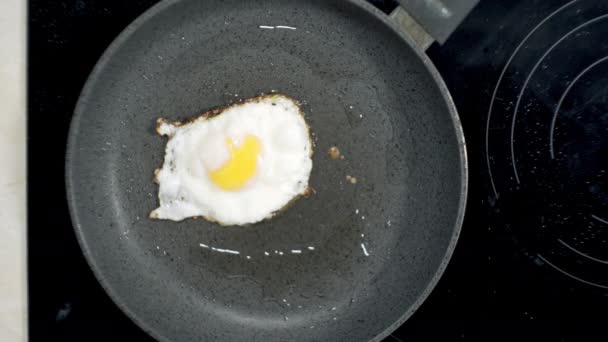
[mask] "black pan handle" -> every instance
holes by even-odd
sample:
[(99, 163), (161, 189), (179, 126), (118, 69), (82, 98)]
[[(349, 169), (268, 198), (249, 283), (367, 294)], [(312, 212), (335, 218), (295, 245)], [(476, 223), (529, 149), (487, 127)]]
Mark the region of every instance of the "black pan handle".
[(394, 22), (413, 38), (424, 51), (435, 41), (443, 44), (467, 15), (471, 12), (479, 0), (397, 0), (401, 4), (390, 15)]

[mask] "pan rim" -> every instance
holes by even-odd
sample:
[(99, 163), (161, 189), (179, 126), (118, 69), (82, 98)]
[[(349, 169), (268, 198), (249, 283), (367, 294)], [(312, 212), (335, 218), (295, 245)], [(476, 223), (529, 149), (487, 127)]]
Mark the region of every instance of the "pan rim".
[[(105, 277), (92, 256), (76, 211), (75, 198), (73, 182), (72, 157), (76, 148), (74, 137), (78, 135), (78, 130), (86, 100), (91, 90), (103, 70), (117, 50), (143, 24), (168, 8), (184, 0), (162, 0), (146, 10), (124, 28), (105, 50), (90, 73), (79, 95), (69, 127), (65, 161), (65, 173), (66, 195), (70, 216), (77, 240), (85, 259), (96, 279), (115, 305), (140, 328), (155, 339), (162, 341), (171, 341), (168, 337), (162, 335), (160, 331), (143, 320), (125, 304), (121, 301)], [(442, 77), (426, 53), (419, 48), (411, 38), (396, 26), (386, 14), (364, 0), (346, 0), (363, 9), (386, 25), (412, 48), (417, 56), (424, 64), (442, 95), (443, 100), (447, 107), (457, 139), (460, 162), (460, 194), (457, 215), (452, 234), (441, 261), (434, 274), (419, 296), (401, 316), (369, 341), (380, 341), (388, 336), (412, 316), (427, 298), (436, 286), (448, 265), (458, 241), (464, 219), (468, 193), (468, 160), (464, 133), (458, 113), (452, 97)]]
[(468, 158), (464, 133), (457, 109), (448, 88), (436, 67), (425, 52), (415, 43), (413, 39), (396, 26), (396, 24), (385, 14), (364, 0), (348, 0), (357, 4), (366, 9), (377, 17), (409, 45), (414, 51), (426, 67), (442, 95), (444, 102), (447, 106), (457, 140), (460, 160), (461, 181), (460, 195), (456, 219), (451, 237), (442, 259), (435, 273), (422, 292), (402, 316), (390, 325), (383, 331), (370, 340), (370, 342), (375, 342), (383, 340), (410, 318), (424, 302), (432, 292), (443, 275), (450, 261), (457, 244), (463, 224), (468, 194)]
[(378, 9), (364, 0), (348, 0), (358, 5), (377, 17), (410, 46), (426, 67), (442, 95), (444, 102), (447, 106), (457, 140), (460, 160), (460, 167), (461, 175), (460, 180), (461, 184), (460, 195), (456, 219), (451, 237), (442, 259), (435, 273), (422, 292), (410, 307), (394, 322), (369, 341), (376, 342), (383, 340), (410, 318), (424, 302), (432, 292), (443, 275), (450, 261), (457, 244), (463, 224), (468, 194), (468, 158), (464, 133), (457, 109), (448, 88), (436, 67), (425, 52), (415, 43), (413, 39), (401, 30), (397, 26), (388, 16)]

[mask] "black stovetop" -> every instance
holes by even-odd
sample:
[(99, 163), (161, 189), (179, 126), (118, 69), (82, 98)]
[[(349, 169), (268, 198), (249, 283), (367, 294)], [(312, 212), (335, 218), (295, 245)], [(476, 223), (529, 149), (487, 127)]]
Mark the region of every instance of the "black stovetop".
[[(483, 0), (443, 47), (434, 45), (428, 52), (446, 81), (460, 113), (465, 132), (470, 163), (470, 195), (462, 234), (451, 263), (435, 290), (417, 312), (386, 341), (425, 340), (435, 336), (447, 341), (474, 337), (541, 336), (566, 341), (590, 336), (608, 338), (604, 325), (608, 320), (608, 173), (608, 87), (604, 86), (608, 69), (608, 42), (603, 38), (608, 31), (608, 3), (590, 0)], [(75, 341), (112, 340), (147, 341), (152, 340), (115, 306), (97, 282), (82, 256), (70, 223), (64, 189), (64, 160), (67, 132), (75, 102), (89, 72), (105, 48), (126, 25), (156, 0), (30, 0), (29, 35), (28, 205), (29, 327), (31, 341)], [(377, 1), (385, 9), (390, 9), (392, 1)]]

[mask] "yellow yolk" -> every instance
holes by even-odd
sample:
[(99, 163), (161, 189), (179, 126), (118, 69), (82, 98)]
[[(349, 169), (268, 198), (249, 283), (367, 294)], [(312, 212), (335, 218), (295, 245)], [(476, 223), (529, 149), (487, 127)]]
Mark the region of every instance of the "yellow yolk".
[(237, 190), (244, 186), (249, 179), (254, 176), (256, 169), (258, 156), (261, 148), (259, 140), (252, 135), (248, 135), (244, 140), (240, 147), (235, 147), (231, 139), (227, 138), (227, 145), (229, 150), (230, 156), (229, 160), (222, 166), (219, 169), (209, 172), (209, 176), (214, 183), (225, 190)]

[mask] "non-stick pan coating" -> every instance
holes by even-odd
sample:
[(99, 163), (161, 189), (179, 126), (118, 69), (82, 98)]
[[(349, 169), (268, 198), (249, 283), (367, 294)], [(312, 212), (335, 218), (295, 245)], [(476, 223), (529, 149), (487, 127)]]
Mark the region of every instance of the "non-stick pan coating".
[[(431, 63), (389, 24), (385, 15), (361, 1), (209, 1), (185, 0), (164, 2), (148, 11), (125, 30), (103, 55), (84, 88), (73, 119), (67, 155), (67, 192), (75, 229), (87, 260), (112, 299), (136, 322), (157, 339), (169, 341), (357, 341), (380, 339), (410, 316), (434, 286), (452, 253), (460, 228), (466, 194), (466, 165), (463, 138), (453, 104)], [(158, 116), (180, 121), (214, 107), (272, 91), (284, 93), (300, 100), (316, 142), (310, 184), (317, 192), (309, 199), (300, 199), (276, 219), (246, 227), (221, 227), (201, 219), (176, 222), (149, 220), (148, 213), (157, 206), (157, 186), (152, 182), (154, 169), (161, 165), (166, 141), (153, 131)], [(329, 160), (325, 151), (336, 145), (344, 154), (345, 160)], [(239, 255), (205, 248), (199, 244), (237, 251)], [(346, 182), (346, 175), (355, 176), (357, 184)], [(260, 28), (281, 25), (295, 28)]]

